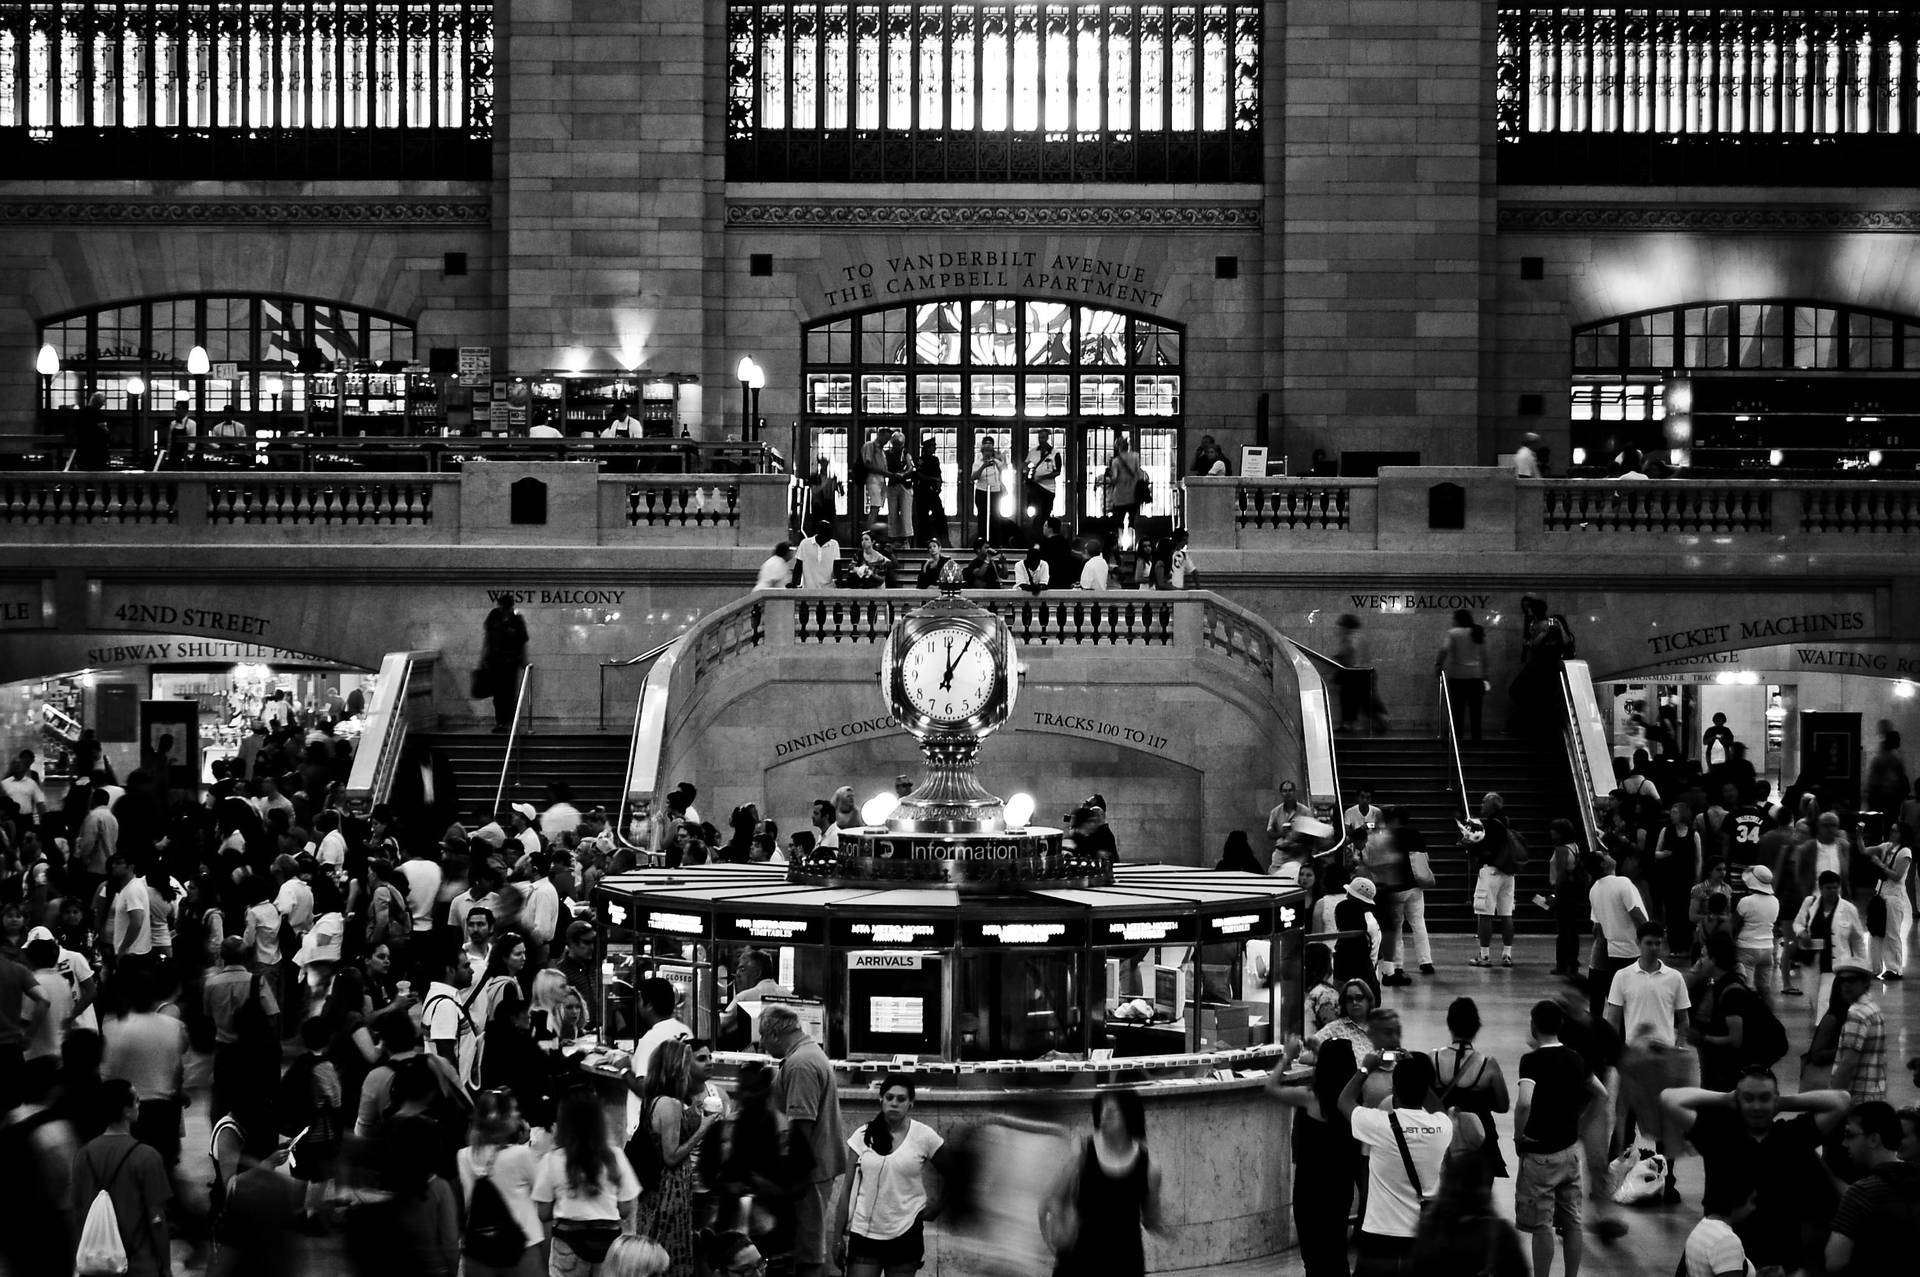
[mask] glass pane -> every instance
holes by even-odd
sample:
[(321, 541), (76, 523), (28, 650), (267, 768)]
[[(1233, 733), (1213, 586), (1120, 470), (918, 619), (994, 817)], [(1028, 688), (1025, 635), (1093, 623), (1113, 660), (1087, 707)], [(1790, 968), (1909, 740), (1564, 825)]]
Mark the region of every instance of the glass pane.
[(1009, 300), (972, 301), (969, 312), (970, 360), (977, 365), (1013, 365), (1016, 361), (1015, 333), (1017, 318), (1017, 304)]
[(921, 363), (943, 365), (956, 365), (960, 363), (961, 343), (960, 302), (941, 302), (915, 307), (915, 346), (917, 361)]
[(1590, 329), (1575, 334), (1574, 343), (1573, 367), (1577, 369), (1591, 369), (1597, 367), (1598, 343), (1597, 334)]
[(301, 303), (265, 298), (260, 301), (261, 360), (265, 362), (297, 362), (301, 343), (299, 331)]
[(1180, 411), (1180, 377), (1176, 375), (1157, 376), (1138, 376), (1134, 378), (1135, 414), (1143, 416), (1167, 416), (1178, 415)]
[(1113, 427), (1097, 426), (1083, 429), (1081, 500), (1083, 517), (1103, 517), (1106, 513), (1107, 489), (1098, 482), (1114, 452), (1117, 431)]
[(908, 313), (905, 308), (895, 308), (866, 315), (861, 320), (861, 359), (866, 364), (903, 364), (907, 362), (910, 347), (907, 338)]
[(1125, 316), (1111, 311), (1083, 307), (1080, 311), (1079, 348), (1080, 362), (1084, 364), (1107, 365), (1119, 365), (1125, 362)]
[(1849, 330), (1848, 365), (1856, 369), (1887, 369), (1893, 367), (1893, 346), (1894, 322), (1889, 319), (1856, 313), (1848, 316)]
[(1084, 375), (1079, 378), (1079, 412), (1085, 415), (1122, 415), (1125, 410), (1125, 377), (1117, 374)]
[[(968, 499), (959, 486), (959, 429), (951, 426), (923, 426), (918, 431), (920, 441), (932, 440), (940, 471), (942, 484), (938, 499), (942, 507), (950, 517), (958, 507), (964, 507)], [(951, 546), (950, 531), (942, 530), (942, 540)]]
[(1026, 363), (1039, 365), (1066, 364), (1071, 362), (1070, 339), (1072, 308), (1065, 303), (1043, 302), (1027, 302), (1026, 307)]
[(835, 415), (852, 413), (852, 374), (838, 373), (814, 373), (807, 376), (807, 403), (809, 411)]
[(1152, 498), (1142, 509), (1142, 514), (1147, 516), (1168, 515), (1172, 513), (1176, 496), (1175, 480), (1178, 468), (1178, 431), (1164, 427), (1143, 427), (1136, 431), (1136, 446), (1141, 456), (1143, 468), (1152, 481)]
[(915, 377), (916, 411), (923, 415), (960, 415), (963, 410), (961, 390), (961, 378), (959, 374), (922, 374)]
[(1625, 321), (1628, 344), (1628, 366), (1637, 369), (1666, 369), (1673, 365), (1673, 315), (1671, 311), (1631, 317)]
[(809, 468), (810, 473), (817, 469), (819, 460), (826, 460), (829, 471), (843, 488), (847, 486), (848, 476), (848, 428), (841, 426), (816, 426), (811, 431), (811, 449), (814, 460)]
[(95, 343), (98, 358), (109, 361), (132, 362), (141, 360), (144, 347), (141, 307), (136, 306), (114, 308), (100, 312), (96, 319), (97, 336)]
[(1066, 375), (1026, 376), (1025, 384), (1024, 415), (1029, 417), (1062, 416), (1068, 414), (1071, 378)]
[(1150, 366), (1179, 365), (1181, 361), (1179, 336), (1173, 329), (1137, 320), (1134, 326), (1133, 364)]
[(817, 326), (807, 332), (807, 361), (814, 364), (842, 364), (851, 362), (853, 321), (848, 319)]
[(971, 413), (983, 416), (1013, 416), (1016, 411), (1016, 377), (1010, 374), (982, 374), (971, 377)]
[(873, 414), (897, 415), (907, 413), (907, 378), (905, 374), (885, 374), (881, 375), (862, 375), (861, 380), (861, 407), (863, 412)]
[(1739, 306), (1739, 366), (1745, 368), (1776, 368), (1785, 366), (1784, 330), (1785, 318), (1784, 307), (1778, 304), (1766, 305), (1749, 304)]
[(1726, 304), (1685, 310), (1683, 318), (1685, 329), (1685, 366), (1692, 368), (1725, 368), (1729, 366), (1731, 308)]

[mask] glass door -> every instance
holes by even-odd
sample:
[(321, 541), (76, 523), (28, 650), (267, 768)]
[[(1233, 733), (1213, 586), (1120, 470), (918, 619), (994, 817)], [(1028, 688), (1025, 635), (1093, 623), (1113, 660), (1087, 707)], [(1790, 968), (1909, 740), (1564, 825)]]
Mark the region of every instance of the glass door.
[[(835, 521), (836, 537), (844, 526), (840, 521), (850, 509), (857, 509), (859, 496), (850, 483), (850, 431), (846, 425), (816, 425), (810, 426), (805, 470), (809, 487), (807, 514), (802, 527), (810, 529), (815, 519), (825, 517)], [(824, 461), (832, 483), (823, 487), (817, 480), (820, 465)]]
[[(1014, 431), (1011, 423), (976, 422), (968, 433), (969, 447), (958, 490), (964, 501), (953, 511), (957, 524), (964, 520), (961, 544), (968, 547), (983, 536), (994, 546), (1011, 545), (1018, 537), (1012, 524), (1017, 508), (1018, 472), (1012, 454)], [(991, 455), (1000, 471), (999, 488), (988, 512), (992, 526), (983, 529), (974, 476), (977, 469)]]
[(916, 460), (925, 441), (932, 440), (939, 463), (941, 482), (938, 492), (930, 495), (916, 491), (914, 497), (913, 539), (916, 545), (924, 546), (929, 537), (937, 537), (950, 549), (956, 545), (954, 530), (963, 521), (969, 498), (961, 483), (960, 448), (960, 430), (956, 425), (919, 425), (912, 441)]

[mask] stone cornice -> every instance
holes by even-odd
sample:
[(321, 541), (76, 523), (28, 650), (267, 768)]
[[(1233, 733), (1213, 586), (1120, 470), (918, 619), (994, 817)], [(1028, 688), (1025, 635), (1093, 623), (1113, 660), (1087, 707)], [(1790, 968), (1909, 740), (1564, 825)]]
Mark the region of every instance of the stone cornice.
[(445, 199), (391, 199), (343, 200), (263, 199), (192, 200), (32, 199), (0, 200), (0, 224), (76, 226), (129, 225), (268, 225), (485, 226), (491, 221), (491, 201), (482, 197)]
[(1581, 204), (1573, 205), (1511, 204), (1499, 208), (1500, 229), (1566, 233), (1623, 232), (1828, 233), (1837, 231), (1907, 233), (1920, 230), (1920, 209), (1868, 209), (1839, 207), (1731, 205), (1711, 206), (1652, 206), (1617, 204)]
[(1025, 229), (1084, 228), (1171, 229), (1259, 228), (1262, 210), (1257, 202), (1200, 203), (964, 202), (884, 202), (840, 203), (771, 201), (728, 203), (726, 220), (730, 226), (777, 228), (952, 228), (985, 227)]

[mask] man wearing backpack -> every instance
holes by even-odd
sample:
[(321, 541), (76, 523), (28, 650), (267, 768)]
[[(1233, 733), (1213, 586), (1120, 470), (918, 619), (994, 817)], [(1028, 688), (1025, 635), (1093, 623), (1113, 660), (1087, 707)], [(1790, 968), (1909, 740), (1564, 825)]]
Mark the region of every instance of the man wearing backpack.
[[(140, 1105), (131, 1082), (112, 1078), (102, 1084), (101, 1097), (110, 1120), (104, 1133), (85, 1145), (73, 1161), (72, 1198), (74, 1218), (84, 1220), (77, 1273), (82, 1277), (118, 1271), (129, 1277), (171, 1277), (172, 1271), (166, 1207), (173, 1193), (160, 1155), (129, 1133), (137, 1118)], [(101, 1209), (117, 1231), (124, 1254), (125, 1268), (92, 1263), (94, 1225)], [(105, 1203), (95, 1201), (104, 1192)]]
[(390, 1011), (378, 1017), (373, 1028), (385, 1054), (385, 1060), (370, 1071), (362, 1085), (353, 1133), (357, 1138), (370, 1138), (380, 1120), (390, 1114), (396, 1079), (404, 1073), (423, 1071), (434, 1078), (439, 1099), (429, 1106), (428, 1117), (458, 1120), (456, 1138), (465, 1134), (465, 1115), (470, 1106), (453, 1065), (441, 1056), (423, 1050), (418, 1030), (405, 1011)]
[(1709, 1010), (1703, 1022), (1696, 1022), (1689, 1035), (1699, 1051), (1702, 1085), (1711, 1090), (1731, 1090), (1748, 1065), (1772, 1066), (1787, 1051), (1784, 1029), (1740, 974), (1733, 937), (1723, 932), (1708, 935), (1702, 970), (1710, 986)]

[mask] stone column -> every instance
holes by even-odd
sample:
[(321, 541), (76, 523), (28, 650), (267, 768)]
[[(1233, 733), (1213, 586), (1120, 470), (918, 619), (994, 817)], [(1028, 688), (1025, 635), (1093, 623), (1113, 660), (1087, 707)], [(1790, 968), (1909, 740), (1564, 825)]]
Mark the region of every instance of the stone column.
[(1314, 449), (1414, 451), (1425, 465), (1477, 464), (1493, 455), (1479, 437), (1482, 329), (1492, 292), (1495, 203), (1494, 45), (1496, 4), (1489, 0), (1295, 0), (1288, 5), (1284, 68), (1266, 82), (1284, 95), (1284, 173), (1268, 175), (1282, 182), (1285, 218), (1281, 329), (1287, 452), (1302, 462)]

